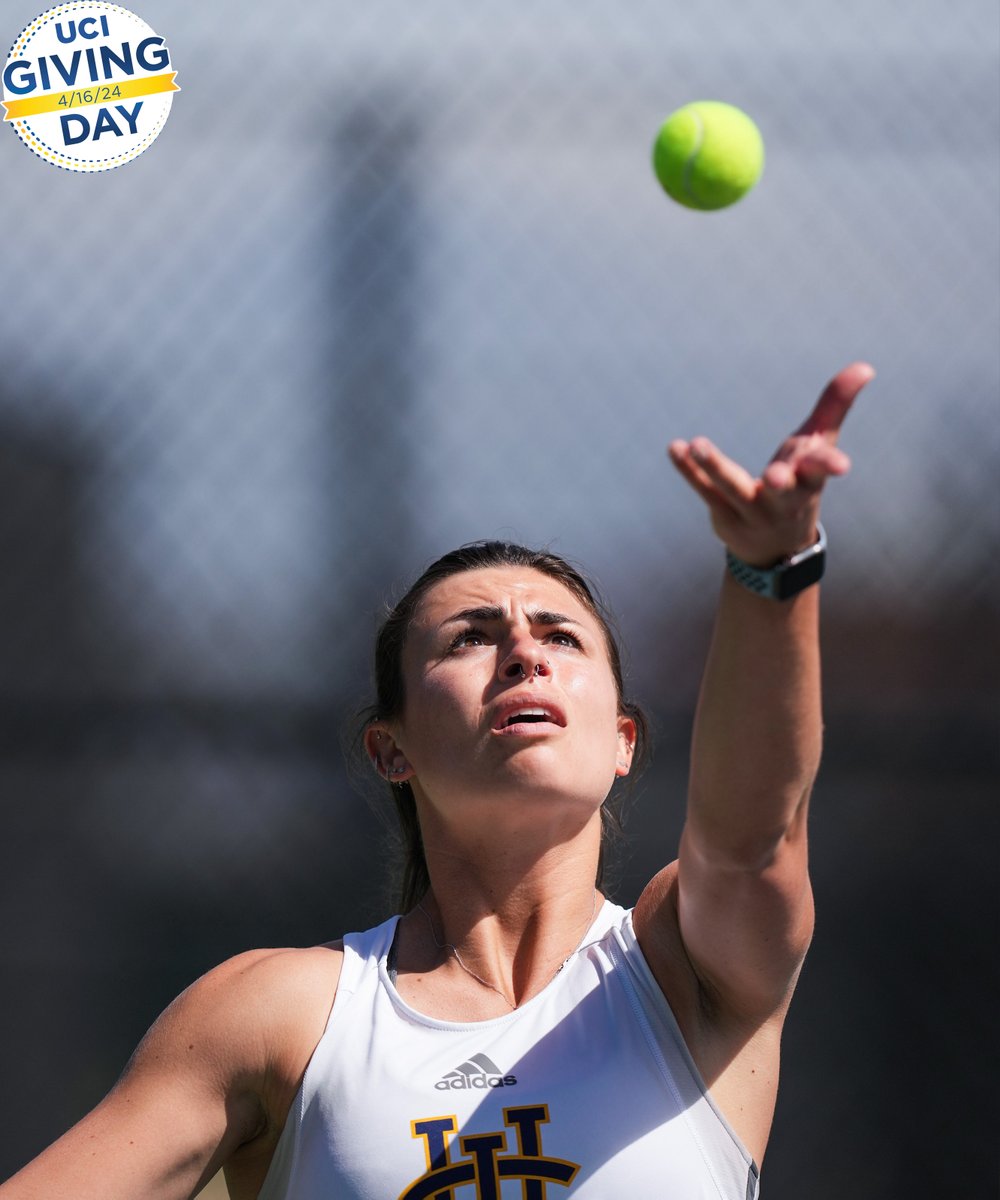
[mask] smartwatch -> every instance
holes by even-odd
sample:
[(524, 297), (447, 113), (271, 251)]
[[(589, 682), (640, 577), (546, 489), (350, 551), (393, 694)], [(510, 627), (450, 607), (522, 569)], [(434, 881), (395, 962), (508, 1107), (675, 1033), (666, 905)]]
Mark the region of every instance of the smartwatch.
[(824, 573), (827, 542), (824, 527), (817, 521), (817, 539), (814, 544), (783, 559), (770, 568), (754, 567), (735, 556), (727, 547), (726, 560), (728, 570), (738, 583), (761, 597), (777, 600), (786, 600), (819, 581)]

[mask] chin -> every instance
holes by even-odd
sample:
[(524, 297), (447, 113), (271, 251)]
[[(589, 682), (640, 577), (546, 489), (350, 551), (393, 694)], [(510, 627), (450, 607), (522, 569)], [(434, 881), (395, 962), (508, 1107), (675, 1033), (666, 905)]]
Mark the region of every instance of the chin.
[(608, 794), (610, 785), (603, 776), (599, 779), (567, 776), (565, 772), (526, 764), (511, 766), (502, 779), (496, 781), (496, 790), (510, 792), (509, 803), (527, 803), (537, 810), (537, 805), (564, 805), (590, 814), (599, 810)]

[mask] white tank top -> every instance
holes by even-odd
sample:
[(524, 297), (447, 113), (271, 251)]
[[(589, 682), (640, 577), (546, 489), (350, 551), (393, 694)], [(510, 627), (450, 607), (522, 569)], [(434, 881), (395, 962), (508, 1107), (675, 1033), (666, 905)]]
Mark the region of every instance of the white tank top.
[(684, 1043), (672, 1013), (635, 940), (630, 912), (606, 902), (575, 953), (543, 991), (509, 1015), (472, 1024), (442, 1021), (417, 1013), (400, 998), (386, 970), (398, 917), (368, 932), (346, 936), (343, 969), (328, 1025), (312, 1057), (286, 1123), (259, 1200), (555, 1200), (752, 1200), (757, 1195), (758, 1169), (709, 1096)]

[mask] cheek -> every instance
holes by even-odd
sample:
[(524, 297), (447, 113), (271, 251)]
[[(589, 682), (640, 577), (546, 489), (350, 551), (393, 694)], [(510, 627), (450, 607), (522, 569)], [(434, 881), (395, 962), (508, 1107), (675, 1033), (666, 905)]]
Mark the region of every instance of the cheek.
[(421, 748), (430, 749), (454, 743), (464, 728), (474, 723), (478, 715), (470, 689), (456, 686), (458, 681), (442, 672), (425, 675), (408, 691), (400, 732), (401, 742), (409, 754), (418, 755)]
[(413, 706), (414, 716), (436, 712), (444, 714), (453, 714), (456, 718), (469, 710), (476, 700), (476, 687), (468, 672), (459, 672), (442, 669), (430, 672), (422, 678), (417, 689), (413, 693)]
[(582, 678), (572, 681), (566, 688), (567, 694), (572, 698), (577, 715), (577, 723), (597, 750), (603, 752), (609, 748), (616, 755), (618, 748), (618, 720), (619, 714), (617, 693), (612, 679), (598, 681)]

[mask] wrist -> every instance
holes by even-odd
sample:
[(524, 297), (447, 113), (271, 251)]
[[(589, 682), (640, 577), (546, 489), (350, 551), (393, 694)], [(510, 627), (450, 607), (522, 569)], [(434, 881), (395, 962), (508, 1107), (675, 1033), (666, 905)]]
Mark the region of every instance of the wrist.
[(812, 544), (765, 567), (753, 565), (743, 560), (726, 547), (726, 562), (728, 571), (741, 586), (764, 598), (778, 600), (786, 600), (820, 581), (825, 568), (826, 536), (822, 524), (816, 522), (817, 537)]

